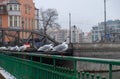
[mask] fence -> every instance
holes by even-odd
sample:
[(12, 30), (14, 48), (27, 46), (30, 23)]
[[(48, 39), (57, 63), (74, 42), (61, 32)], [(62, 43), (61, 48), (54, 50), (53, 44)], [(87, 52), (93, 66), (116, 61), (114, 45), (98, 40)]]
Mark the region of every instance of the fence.
[[(97, 75), (91, 74), (88, 72), (81, 72), (77, 71), (76, 64), (77, 66), (77, 61), (90, 62), (94, 63), (107, 64), (109, 65), (109, 79), (112, 79), (112, 65), (120, 65), (120, 60), (108, 59), (91, 58), (81, 57), (64, 56), (50, 55), (41, 54), (29, 53), (23, 53), (15, 52), (17, 53), (11, 52), (13, 53), (9, 52), (1, 52), (0, 57), (0, 66), (13, 75), (18, 79), (106, 79), (106, 77), (100, 77), (100, 75)], [(72, 61), (74, 65), (73, 69), (71, 69), (63, 67), (56, 66), (56, 60), (67, 60)], [(52, 59), (52, 64), (47, 64), (42, 62), (43, 60), (43, 58), (47, 58)], [(39, 62), (37, 61), (33, 61), (33, 57), (35, 57), (39, 58)]]

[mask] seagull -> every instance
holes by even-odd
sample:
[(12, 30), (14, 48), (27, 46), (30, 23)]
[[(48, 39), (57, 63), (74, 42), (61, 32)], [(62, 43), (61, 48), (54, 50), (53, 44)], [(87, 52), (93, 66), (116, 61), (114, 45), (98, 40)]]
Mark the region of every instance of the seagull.
[(63, 43), (56, 46), (52, 49), (52, 51), (63, 52), (67, 50), (68, 48), (68, 44), (65, 42), (63, 42)]
[(2, 47), (0, 47), (0, 50), (8, 50), (8, 48), (4, 46)]
[(51, 51), (52, 47), (53, 49), (53, 44), (49, 44), (45, 45), (39, 48), (37, 51), (42, 51), (46, 52)]
[(7, 48), (11, 51), (20, 51), (19, 47), (17, 46), (13, 46), (15, 47), (9, 47)]
[(21, 46), (19, 47), (19, 51), (25, 51), (27, 49), (26, 45)]

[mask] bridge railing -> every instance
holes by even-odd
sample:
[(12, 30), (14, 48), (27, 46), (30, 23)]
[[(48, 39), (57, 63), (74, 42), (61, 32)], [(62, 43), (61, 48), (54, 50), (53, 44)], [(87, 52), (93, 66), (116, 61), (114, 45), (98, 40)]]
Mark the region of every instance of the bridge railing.
[[(97, 76), (93, 74), (91, 74), (87, 72), (81, 72), (77, 71), (77, 63), (78, 61), (87, 62), (97, 63), (101, 64), (105, 64), (109, 65), (109, 79), (112, 79), (112, 66), (114, 65), (118, 65), (119, 67), (120, 63), (120, 60), (108, 59), (93, 58), (81, 57), (64, 56), (50, 55), (43, 54), (27, 53), (11, 52), (13, 53), (9, 52), (1, 52), (0, 57), (0, 66), (13, 75), (18, 79), (106, 79), (106, 77), (100, 77), (98, 74)], [(64, 67), (60, 67), (56, 65), (57, 60), (65, 60), (72, 61), (73, 63), (73, 67), (74, 65), (73, 69), (66, 68)], [(43, 63), (43, 59), (46, 59), (44, 58), (48, 59), (52, 59), (52, 64), (49, 64)], [(38, 61), (33, 61), (33, 57), (37, 57), (35, 58), (39, 59), (39, 63)]]

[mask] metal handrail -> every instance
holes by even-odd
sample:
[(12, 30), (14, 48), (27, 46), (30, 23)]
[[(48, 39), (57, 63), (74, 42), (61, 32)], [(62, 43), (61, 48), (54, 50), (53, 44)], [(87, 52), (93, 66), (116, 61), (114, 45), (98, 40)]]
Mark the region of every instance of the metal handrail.
[[(53, 67), (57, 67), (56, 66), (55, 60), (57, 59), (62, 60), (68, 60), (73, 61), (74, 65), (73, 71), (75, 71), (72, 73), (77, 74), (78, 72), (76, 66), (77, 65), (77, 61), (90, 62), (94, 63), (107, 64), (109, 65), (109, 79), (112, 79), (112, 66), (115, 65), (120, 65), (120, 60), (113, 59), (109, 59), (95, 58), (81, 57), (66, 56), (55, 55), (51, 55), (41, 54), (30, 53), (22, 52), (24, 53), (18, 52), (12, 52), (2, 51), (1, 53), (9, 55), (7, 54), (21, 55), (23, 55), (31, 57), (31, 60), (34, 55), (34, 57), (38, 57), (42, 58), (42, 57), (46, 58), (50, 58), (54, 60), (53, 63)], [(41, 59), (40, 62), (42, 61)], [(77, 79), (76, 77), (75, 79)], [(103, 79), (105, 79), (104, 77)], [(83, 74), (84, 76), (84, 73)]]

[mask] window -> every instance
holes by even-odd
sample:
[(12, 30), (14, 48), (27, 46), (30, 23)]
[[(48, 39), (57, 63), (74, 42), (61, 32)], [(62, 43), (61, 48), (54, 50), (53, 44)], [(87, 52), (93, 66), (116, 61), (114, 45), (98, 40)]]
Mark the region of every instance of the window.
[(10, 16), (10, 26), (12, 26), (12, 22), (13, 18), (14, 17)]
[(14, 27), (17, 27), (17, 16), (14, 16)]
[(17, 10), (17, 5), (14, 5), (14, 10), (17, 11), (18, 9)]
[(20, 6), (18, 4), (18, 11), (20, 11)]
[(12, 5), (11, 4), (9, 8), (11, 9), (8, 10), (12, 10)]
[(27, 7), (25, 7), (25, 14), (27, 14)]
[(1, 12), (3, 10), (3, 6), (1, 6), (0, 8)]

